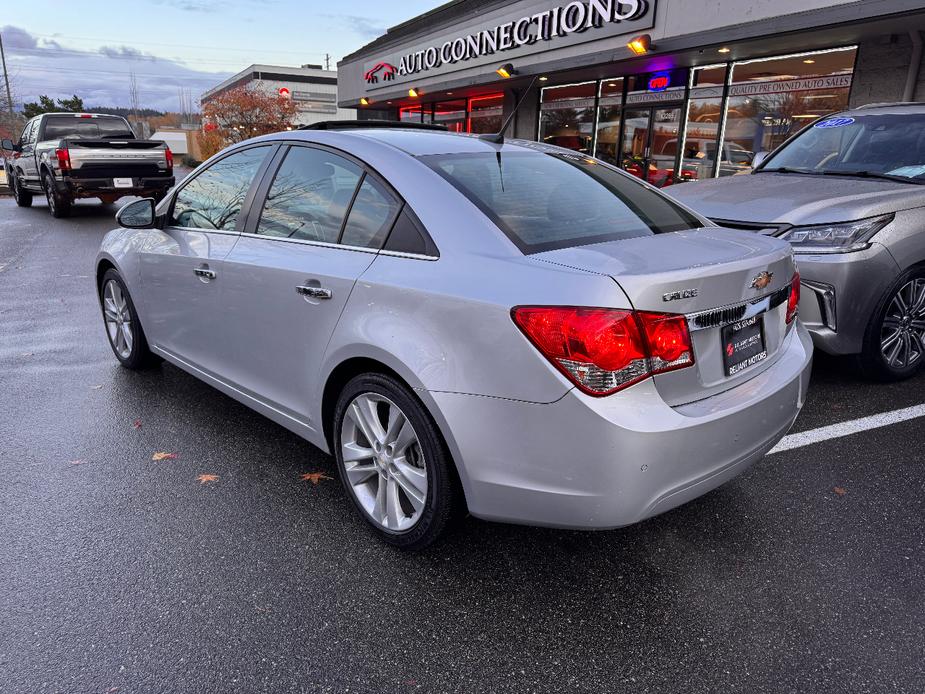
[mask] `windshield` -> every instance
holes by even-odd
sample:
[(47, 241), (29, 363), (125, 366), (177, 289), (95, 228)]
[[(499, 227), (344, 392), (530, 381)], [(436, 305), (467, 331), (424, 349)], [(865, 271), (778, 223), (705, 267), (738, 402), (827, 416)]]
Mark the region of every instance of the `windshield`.
[(93, 117), (89, 118), (76, 116), (49, 116), (45, 122), (43, 140), (62, 139), (134, 139), (134, 135), (124, 119), (117, 117)]
[(830, 117), (817, 122), (805, 130), (764, 164), (760, 170), (770, 171), (784, 169), (810, 173), (856, 175), (880, 175), (903, 178), (918, 182), (925, 180), (925, 114), (876, 114)]
[(421, 159), (473, 202), (526, 254), (561, 248), (703, 227), (699, 220), (664, 196), (647, 188), (625, 175), (597, 161), (580, 155), (550, 154), (536, 152), (487, 153), (421, 156)]

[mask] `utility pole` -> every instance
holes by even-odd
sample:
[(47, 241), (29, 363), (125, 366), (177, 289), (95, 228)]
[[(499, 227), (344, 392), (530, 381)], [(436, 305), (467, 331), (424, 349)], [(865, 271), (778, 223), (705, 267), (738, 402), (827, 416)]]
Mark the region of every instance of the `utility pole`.
[(10, 120), (10, 127), (13, 128), (15, 118), (13, 108), (13, 103), (7, 68), (5, 60), (5, 55), (2, 40), (2, 34), (0, 34), (0, 62), (2, 62), (2, 66), (4, 78), (7, 100), (7, 104)]

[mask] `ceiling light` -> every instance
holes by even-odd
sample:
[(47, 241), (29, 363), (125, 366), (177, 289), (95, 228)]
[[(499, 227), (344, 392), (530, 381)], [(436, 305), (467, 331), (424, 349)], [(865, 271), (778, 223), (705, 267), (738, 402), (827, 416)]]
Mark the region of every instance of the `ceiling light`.
[(644, 55), (652, 48), (651, 41), (651, 36), (647, 34), (643, 34), (633, 38), (626, 44), (629, 50), (636, 55)]
[(548, 81), (549, 78), (546, 76), (541, 76), (537, 79), (541, 82), (545, 82)]
[(364, 106), (368, 106), (371, 103), (369, 99), (363, 96), (360, 100), (360, 105)]
[(802, 61), (804, 62), (802, 63), (809, 64), (814, 64), (816, 60), (812, 59), (806, 59)]
[(722, 54), (726, 54), (731, 52), (731, 49), (727, 47), (722, 47), (718, 49), (718, 52)]
[(413, 87), (409, 88), (408, 93), (409, 97), (413, 98), (417, 98), (419, 96), (419, 92), (418, 88)]
[(507, 63), (500, 66), (496, 69), (496, 73), (503, 78), (507, 79), (517, 74), (512, 64), (511, 63)]

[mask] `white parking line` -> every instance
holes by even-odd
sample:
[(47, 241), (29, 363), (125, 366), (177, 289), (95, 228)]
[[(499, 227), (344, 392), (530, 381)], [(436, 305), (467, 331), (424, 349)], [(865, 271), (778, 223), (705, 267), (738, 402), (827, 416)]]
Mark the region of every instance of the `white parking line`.
[(813, 444), (827, 440), (842, 437), (877, 428), (883, 427), (921, 417), (925, 417), (925, 405), (915, 406), (874, 415), (818, 428), (785, 436), (769, 453), (769, 455)]

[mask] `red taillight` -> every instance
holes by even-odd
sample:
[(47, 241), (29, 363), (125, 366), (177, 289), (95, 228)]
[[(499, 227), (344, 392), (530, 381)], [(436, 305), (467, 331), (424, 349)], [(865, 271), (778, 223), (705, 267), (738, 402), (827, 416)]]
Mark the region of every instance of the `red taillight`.
[(70, 161), (68, 148), (59, 148), (55, 150), (55, 153), (60, 171), (69, 171), (71, 166)]
[(683, 316), (612, 309), (549, 306), (545, 307), (519, 307), (511, 310), (514, 321), (537, 348), (548, 359), (584, 392), (598, 396), (614, 393), (654, 374), (693, 365), (694, 357), (686, 321)]
[(166, 163), (168, 169), (173, 169), (173, 154), (169, 147), (166, 147), (165, 152)]
[(791, 289), (788, 301), (786, 319), (787, 324), (791, 323), (797, 316), (801, 292), (800, 275), (798, 271), (793, 277), (791, 283)]

